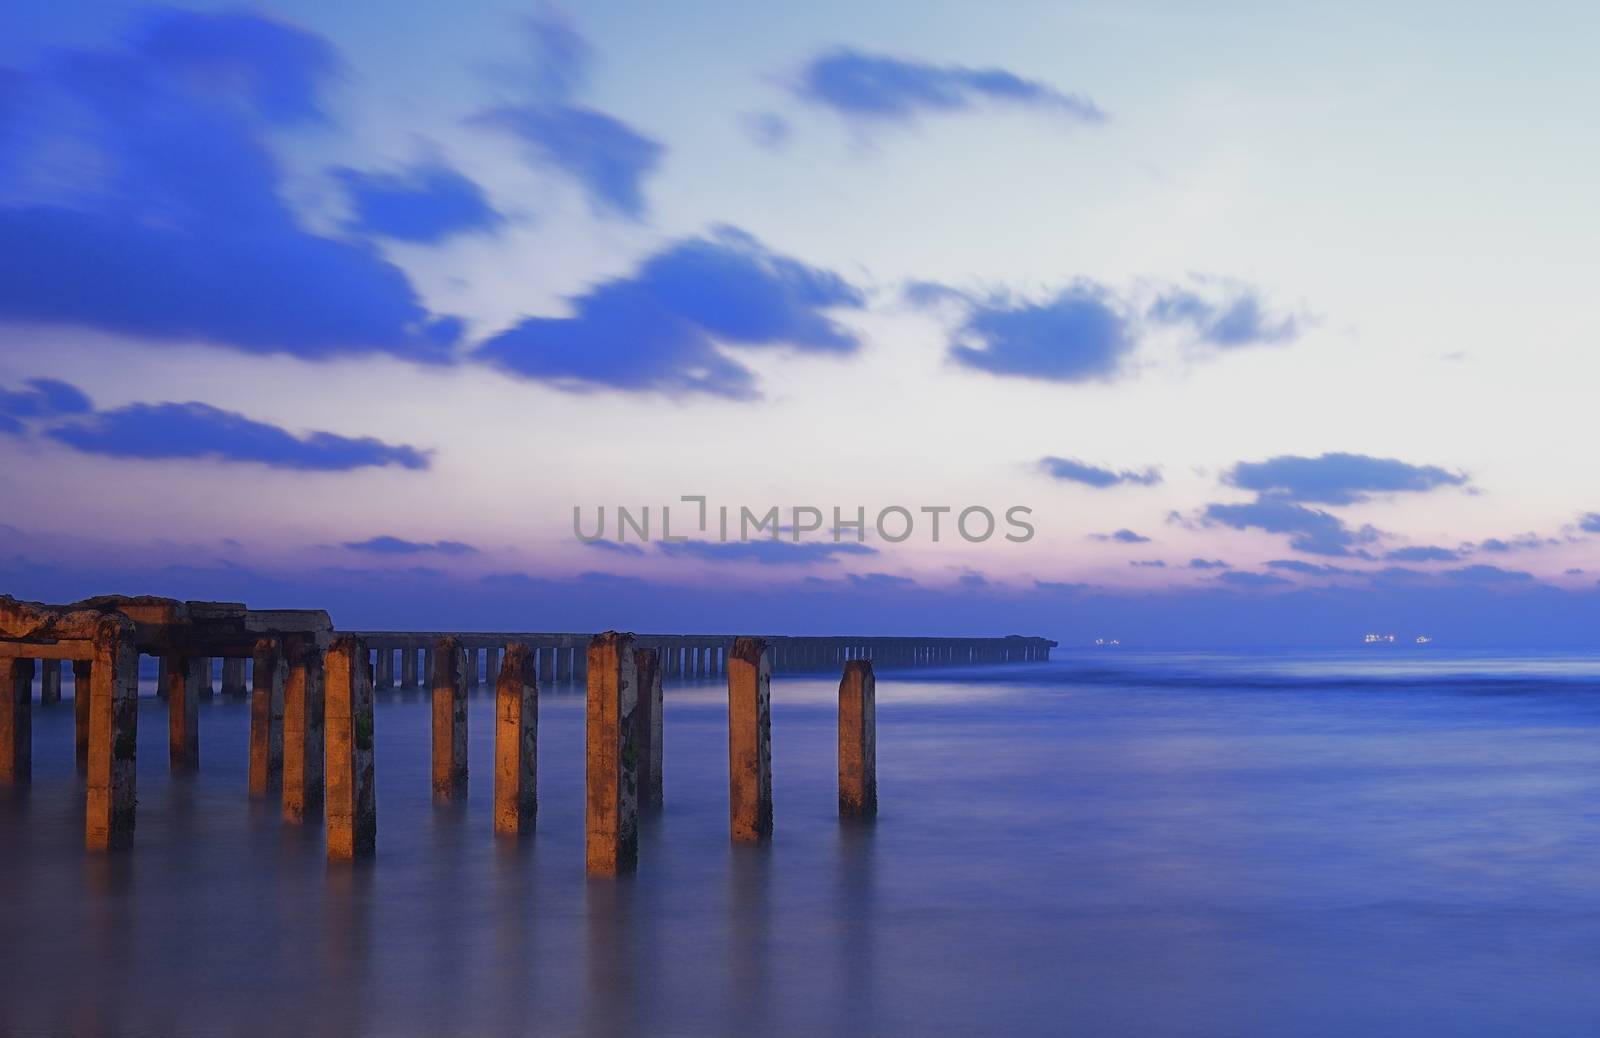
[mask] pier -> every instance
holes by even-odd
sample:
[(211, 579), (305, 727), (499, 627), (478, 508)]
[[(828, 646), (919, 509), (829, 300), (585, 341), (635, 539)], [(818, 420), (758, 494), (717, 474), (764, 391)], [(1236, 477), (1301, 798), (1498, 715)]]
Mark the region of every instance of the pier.
[(535, 820), (538, 686), (583, 682), (587, 691), (586, 786), (589, 871), (603, 876), (629, 871), (636, 866), (638, 817), (663, 805), (662, 684), (725, 677), (728, 685), (730, 836), (736, 842), (765, 842), (772, 832), (770, 685), (775, 674), (839, 673), (840, 815), (851, 819), (876, 812), (875, 675), (878, 670), (1047, 661), (1056, 642), (1040, 637), (958, 638), (586, 634), (521, 632), (337, 632), (325, 610), (252, 610), (242, 604), (109, 595), (60, 606), (0, 597), (0, 786), (26, 787), (32, 779), (32, 685), (39, 674), (41, 709), (54, 708), (61, 700), (62, 662), (72, 661), (77, 762), (86, 775), (85, 844), (94, 851), (131, 844), (135, 825), (139, 657), (158, 659), (158, 693), (167, 703), (169, 765), (176, 771), (194, 771), (204, 750), (197, 703), (212, 692), (213, 660), (222, 660), (222, 694), (249, 698), (248, 798), (280, 798), (283, 820), (293, 824), (324, 819), (330, 861), (366, 857), (376, 850), (374, 689), (429, 686), (432, 691), (432, 793), (441, 802), (463, 798), (468, 784), (467, 690), (485, 684), (496, 690), (495, 762), (479, 772), (494, 776), (497, 833), (531, 831)]

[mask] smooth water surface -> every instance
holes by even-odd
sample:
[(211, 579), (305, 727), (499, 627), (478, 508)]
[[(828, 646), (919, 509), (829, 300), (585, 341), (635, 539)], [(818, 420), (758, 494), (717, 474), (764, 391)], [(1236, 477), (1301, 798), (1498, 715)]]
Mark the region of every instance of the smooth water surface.
[(835, 681), (780, 675), (774, 682), (775, 840), (764, 850), (727, 843), (725, 696), (717, 684), (668, 685), (665, 814), (645, 820), (637, 877), (592, 883), (583, 876), (582, 693), (557, 686), (541, 698), (538, 833), (518, 842), (491, 834), (492, 692), (471, 699), (471, 796), (465, 807), (436, 807), (429, 796), (429, 713), (421, 693), (380, 693), (377, 711), (379, 855), (369, 867), (328, 867), (318, 825), (297, 829), (246, 797), (247, 704), (221, 697), (202, 706), (202, 771), (169, 775), (164, 704), (148, 697), (140, 711), (139, 823), (133, 852), (101, 859), (82, 851), (82, 784), (73, 766), (71, 700), (35, 710), (35, 781), (28, 791), (0, 791), (0, 1035), (391, 1035), (628, 1034), (1595, 1035), (1600, 1019), (1600, 657), (1444, 653), (1406, 648), (1335, 654), (1084, 654), (1045, 664), (879, 676), (880, 819), (872, 826), (841, 826), (835, 804)]

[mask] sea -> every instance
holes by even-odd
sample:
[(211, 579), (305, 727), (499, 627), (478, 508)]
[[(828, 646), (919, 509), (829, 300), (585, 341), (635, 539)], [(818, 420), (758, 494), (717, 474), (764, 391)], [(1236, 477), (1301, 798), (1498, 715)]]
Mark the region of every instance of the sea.
[(836, 807), (836, 676), (779, 674), (773, 679), (772, 736), (775, 830), (769, 846), (732, 846), (728, 834), (726, 690), (718, 681), (668, 682), (665, 694), (665, 811), (643, 817), (637, 874), (607, 881), (584, 876), (583, 689), (562, 684), (540, 690), (537, 827), (521, 839), (492, 833), (492, 688), (470, 697), (470, 792), (465, 804), (437, 806), (430, 795), (428, 695), (407, 689), (379, 693), (376, 706), (377, 856), (366, 864), (329, 865), (319, 824), (292, 825), (247, 794), (248, 703), (220, 695), (202, 704), (199, 772), (170, 772), (164, 707), (147, 679), (139, 711), (138, 825), (133, 849), (105, 857), (83, 851), (83, 782), (74, 765), (71, 669), (60, 706), (34, 706), (34, 783), (0, 792), (0, 1035), (197, 1035), (901, 1035), (1356, 1036), (1600, 1035), (1600, 653), (1502, 652), (1390, 645), (1332, 652), (1060, 651), (1051, 663), (880, 672), (877, 685), (878, 819), (842, 823)]

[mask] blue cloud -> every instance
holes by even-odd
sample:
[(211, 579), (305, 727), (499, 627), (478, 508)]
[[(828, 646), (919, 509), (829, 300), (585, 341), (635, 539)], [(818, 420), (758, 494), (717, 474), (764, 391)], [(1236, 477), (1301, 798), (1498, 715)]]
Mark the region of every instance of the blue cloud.
[(1327, 564), (1314, 564), (1300, 560), (1281, 559), (1268, 561), (1266, 565), (1271, 569), (1297, 573), (1312, 576), (1359, 576), (1361, 571)]
[(1478, 564), (1447, 571), (1444, 575), (1452, 580), (1465, 583), (1482, 584), (1501, 584), (1530, 582), (1535, 579), (1532, 574), (1524, 571), (1510, 570), (1490, 565)]
[(1202, 343), (1224, 349), (1244, 346), (1281, 343), (1294, 339), (1300, 331), (1299, 322), (1293, 316), (1269, 317), (1258, 293), (1244, 285), (1223, 285), (1224, 293), (1221, 299), (1210, 299), (1191, 289), (1173, 288), (1159, 296), (1148, 309), (1146, 317), (1160, 324), (1189, 326)]
[(839, 555), (873, 555), (878, 553), (876, 548), (856, 542), (797, 542), (778, 540), (754, 540), (746, 542), (707, 542), (703, 541), (659, 542), (658, 550), (671, 557), (689, 557), (718, 562), (749, 561), (764, 565), (802, 565), (832, 561)]
[(872, 572), (864, 574), (851, 573), (846, 575), (850, 584), (855, 587), (867, 589), (897, 589), (917, 586), (915, 579), (878, 572)]
[(1141, 471), (1131, 470), (1118, 471), (1072, 459), (1049, 456), (1041, 459), (1040, 466), (1052, 477), (1061, 480), (1079, 483), (1097, 488), (1104, 488), (1127, 484), (1143, 486), (1155, 485), (1162, 482), (1161, 474), (1156, 468), (1150, 467)]
[(1460, 558), (1459, 553), (1451, 549), (1434, 546), (1413, 546), (1395, 549), (1384, 553), (1384, 559), (1407, 562), (1452, 561)]
[[(10, 123), (0, 175), (0, 318), (80, 326), (157, 340), (200, 340), (256, 353), (285, 352), (308, 358), (376, 351), (432, 362), (448, 359), (448, 345), (402, 272), (368, 247), (306, 233), (282, 200), (281, 175), (263, 137), (275, 125), (317, 117), (319, 90), (336, 64), (330, 48), (315, 36), (259, 16), (166, 12), (150, 20), (128, 49), (68, 52), (24, 78), (28, 103)], [(81, 169), (62, 162), (63, 156), (93, 156)]]
[(636, 220), (644, 217), (646, 209), (642, 186), (644, 178), (658, 167), (665, 147), (614, 117), (590, 108), (571, 105), (539, 106), (506, 106), (481, 113), (474, 121), (480, 125), (506, 131), (519, 138), (536, 162), (559, 168), (581, 184), (597, 213), (614, 212)]
[(709, 237), (682, 240), (646, 260), (633, 274), (597, 285), (572, 301), (573, 316), (530, 318), (482, 343), (474, 356), (513, 374), (570, 389), (605, 387), (635, 391), (700, 392), (737, 399), (757, 396), (752, 372), (717, 348), (786, 345), (809, 352), (846, 353), (858, 348), (857, 339), (823, 314), (828, 307), (862, 307), (864, 296), (839, 276), (771, 252), (752, 237), (734, 228), (719, 228)]
[(371, 173), (343, 167), (333, 171), (349, 196), (353, 212), (348, 227), (359, 232), (415, 242), (436, 243), (458, 234), (496, 231), (506, 220), (489, 202), (481, 186), (459, 172), (436, 162), (428, 162), (399, 173)]
[(1330, 556), (1366, 555), (1356, 546), (1378, 540), (1378, 531), (1368, 526), (1353, 531), (1339, 518), (1327, 512), (1278, 499), (1265, 498), (1252, 502), (1231, 504), (1209, 503), (1202, 512), (1202, 520), (1209, 524), (1218, 524), (1237, 529), (1258, 528), (1267, 532), (1291, 535), (1290, 547), (1306, 553)]
[(630, 543), (621, 543), (606, 539), (597, 539), (593, 540), (579, 540), (578, 543), (590, 548), (616, 554), (634, 557), (644, 556), (645, 552), (641, 545)]
[(789, 121), (777, 113), (768, 111), (745, 114), (741, 121), (748, 136), (760, 147), (775, 151), (785, 147), (792, 135), (793, 130)]
[(1228, 569), (1232, 566), (1223, 560), (1217, 559), (1209, 560), (1197, 557), (1191, 559), (1188, 564), (1188, 568), (1198, 570)]
[(1130, 566), (1138, 568), (1166, 568), (1166, 562), (1157, 558), (1152, 560), (1134, 560), (1129, 562)]
[(1508, 539), (1488, 538), (1477, 544), (1478, 549), (1487, 552), (1501, 554), (1519, 550), (1531, 550), (1558, 545), (1559, 541), (1552, 538), (1544, 538), (1532, 533)]
[(850, 117), (905, 123), (920, 113), (961, 111), (982, 102), (1005, 103), (1059, 112), (1082, 122), (1099, 123), (1106, 115), (1087, 98), (1065, 93), (1035, 80), (1027, 79), (1002, 69), (939, 65), (839, 48), (815, 57), (803, 68), (796, 92), (801, 98)]
[(1151, 538), (1139, 534), (1129, 529), (1123, 528), (1109, 534), (1091, 534), (1092, 539), (1103, 541), (1113, 541), (1130, 544), (1149, 543)]
[(1259, 462), (1240, 462), (1223, 477), (1227, 483), (1279, 500), (1340, 505), (1366, 501), (1373, 493), (1426, 492), (1440, 487), (1465, 485), (1469, 478), (1463, 473), (1452, 473), (1438, 466), (1409, 464), (1395, 459), (1340, 452), (1311, 457), (1281, 455)]
[(1591, 512), (1581, 515), (1579, 521), (1579, 528), (1585, 532), (1600, 533), (1600, 512)]
[(961, 365), (990, 373), (1065, 382), (1080, 382), (1113, 377), (1135, 344), (1126, 321), (1107, 291), (1089, 281), (1078, 281), (1044, 303), (1014, 302), (1004, 298), (978, 299), (964, 296), (970, 307), (954, 334), (949, 356)]
[(1221, 573), (1215, 580), (1237, 588), (1256, 589), (1291, 585), (1292, 581), (1270, 574), (1265, 574), (1246, 571), (1230, 571)]
[(201, 459), (256, 463), (276, 468), (316, 471), (346, 471), (364, 467), (398, 466), (409, 469), (427, 469), (429, 454), (414, 447), (388, 444), (374, 438), (351, 438), (327, 432), (311, 432), (300, 437), (282, 428), (197, 402), (153, 404), (135, 403), (47, 429), (45, 435), (82, 452), (124, 458), (155, 459)]
[(454, 556), (477, 554), (478, 548), (464, 542), (449, 540), (430, 542), (411, 541), (388, 535), (378, 535), (364, 541), (343, 543), (342, 547), (351, 550), (384, 555), (408, 555), (433, 553)]
[(92, 402), (80, 389), (65, 382), (52, 379), (32, 379), (24, 382), (28, 390), (10, 390), (0, 387), (0, 415), (25, 419), (81, 414), (92, 411)]

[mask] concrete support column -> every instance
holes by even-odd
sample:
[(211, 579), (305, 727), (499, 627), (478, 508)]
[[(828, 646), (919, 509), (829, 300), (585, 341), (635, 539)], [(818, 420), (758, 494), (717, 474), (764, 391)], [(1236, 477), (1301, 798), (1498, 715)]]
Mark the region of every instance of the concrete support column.
[(40, 699), (41, 705), (49, 706), (60, 703), (61, 692), (62, 661), (57, 659), (39, 660), (40, 676)]
[(34, 660), (16, 657), (0, 657), (0, 784), (21, 786), (31, 783), (32, 715), (32, 682), (35, 666)]
[(131, 844), (136, 814), (136, 762), (138, 702), (138, 655), (132, 622), (107, 616), (96, 631), (90, 693), (86, 804), (86, 847), (91, 850), (106, 850)]
[(243, 698), (247, 693), (245, 669), (245, 662), (243, 658), (231, 657), (224, 660), (221, 691), (223, 695)]
[(540, 646), (538, 650), (538, 676), (540, 681), (547, 685), (553, 683), (554, 678), (553, 657), (553, 650), (548, 646)]
[(158, 658), (156, 690), (157, 698), (164, 701), (169, 698), (168, 657), (164, 654)]
[(556, 650), (557, 682), (569, 682), (573, 679), (574, 657), (577, 651), (574, 647), (562, 646)]
[(480, 649), (473, 647), (469, 647), (464, 650), (463, 666), (464, 670), (465, 687), (469, 689), (478, 688), (480, 676)]
[(200, 739), (198, 705), (203, 674), (203, 660), (174, 654), (162, 657), (165, 679), (164, 692), (168, 704), (169, 760), (173, 770), (198, 770), (200, 761)]
[[(321, 650), (314, 644), (292, 644), (283, 697), (283, 719), (282, 814), (286, 821), (300, 823), (309, 814), (320, 810), (323, 802), (324, 746), (324, 663)], [(393, 650), (385, 650), (392, 664)]]
[(87, 768), (89, 740), (89, 725), (93, 660), (73, 660), (74, 686), (75, 740), (77, 767), (81, 770)]
[(375, 807), (373, 701), (364, 645), (353, 635), (338, 635), (328, 646), (324, 678), (325, 716), (326, 843), (329, 860), (349, 860), (375, 853), (376, 817)]
[(433, 683), (435, 653), (433, 647), (429, 646), (421, 649), (421, 669), (420, 678), (422, 686), (431, 690)]
[(484, 681), (498, 688), (498, 677), (501, 666), (501, 647), (495, 646), (485, 650), (484, 674)]
[(394, 684), (394, 664), (395, 652), (392, 647), (378, 649), (377, 655), (376, 688), (383, 689), (391, 689)]
[(284, 716), (286, 700), (286, 683), (288, 667), (282, 642), (277, 637), (265, 637), (257, 640), (253, 651), (249, 744), (249, 795), (253, 798), (265, 798), (276, 788), (281, 787), (284, 755)]
[(659, 653), (654, 649), (643, 649), (635, 651), (635, 660), (638, 692), (635, 720), (638, 729), (636, 739), (638, 750), (638, 799), (641, 810), (659, 810), (664, 803), (662, 754), (663, 750), (662, 680)]
[(763, 638), (741, 637), (735, 641), (729, 660), (728, 674), (730, 791), (730, 827), (734, 842), (762, 842), (770, 839), (772, 831), (771, 757), (770, 748), (770, 661)]
[(634, 869), (637, 863), (637, 755), (635, 715), (638, 687), (633, 636), (612, 631), (595, 636), (589, 644), (586, 716), (586, 868), (591, 875), (614, 875)]
[(465, 798), (468, 784), (467, 701), (463, 664), (466, 658), (457, 638), (444, 635), (436, 641), (432, 653), (432, 788), (435, 801), (447, 801)]
[(400, 650), (401, 656), (401, 683), (403, 687), (411, 688), (416, 686), (418, 681), (417, 660), (417, 649), (408, 646)]
[(877, 811), (875, 712), (875, 674), (870, 660), (852, 660), (845, 663), (839, 690), (838, 711), (838, 760), (839, 810), (842, 817), (873, 817)]
[[(528, 645), (517, 643), (507, 647), (504, 660), (496, 673), (495, 796), (494, 828), (497, 833), (512, 834), (533, 830), (537, 806), (537, 767), (538, 687), (534, 656)], [(494, 662), (500, 651), (491, 648), (488, 659)]]

